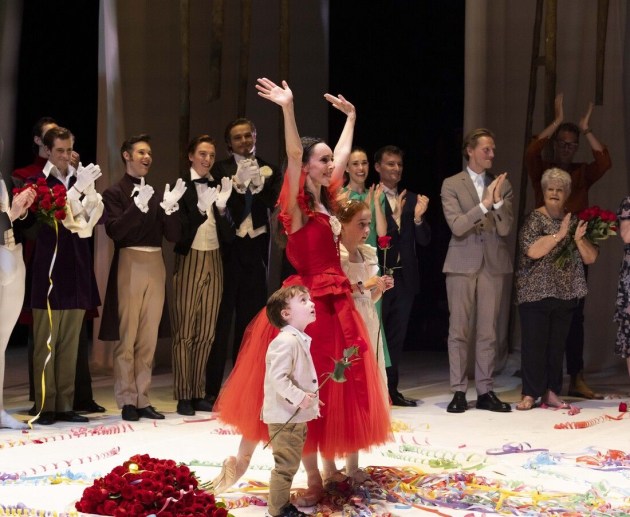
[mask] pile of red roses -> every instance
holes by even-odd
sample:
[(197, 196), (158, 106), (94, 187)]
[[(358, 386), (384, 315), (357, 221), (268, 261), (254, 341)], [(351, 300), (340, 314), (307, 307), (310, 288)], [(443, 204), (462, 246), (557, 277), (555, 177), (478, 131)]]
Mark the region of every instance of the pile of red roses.
[(94, 481), (93, 485), (85, 489), (81, 498), (74, 506), (78, 511), (101, 515), (144, 517), (155, 515), (162, 517), (226, 517), (228, 513), (222, 503), (216, 503), (214, 495), (198, 488), (198, 480), (188, 467), (172, 460), (156, 459), (145, 454), (133, 456), (121, 466), (117, 466), (107, 475)]
[(54, 227), (56, 221), (63, 221), (66, 217), (65, 209), (67, 192), (65, 186), (57, 184), (50, 188), (47, 184), (45, 178), (38, 178), (36, 184), (30, 184), (20, 189), (16, 188), (13, 191), (14, 196), (26, 189), (31, 188), (36, 190), (36, 197), (29, 210), (37, 215), (38, 219), (47, 224)]

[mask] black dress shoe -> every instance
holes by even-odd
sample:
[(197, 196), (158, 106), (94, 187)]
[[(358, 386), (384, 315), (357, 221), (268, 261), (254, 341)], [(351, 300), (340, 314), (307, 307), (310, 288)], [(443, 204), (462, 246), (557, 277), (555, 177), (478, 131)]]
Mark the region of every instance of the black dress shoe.
[(102, 413), (106, 412), (106, 408), (100, 405), (93, 400), (92, 400), (85, 403), (77, 404), (73, 407), (73, 410), (78, 412), (95, 413)]
[(204, 398), (193, 398), (192, 401), (192, 405), (195, 411), (208, 412), (213, 412), (213, 403), (212, 403)]
[(476, 408), (496, 412), (511, 412), (511, 408), (510, 404), (501, 401), (492, 390), (482, 395), (479, 395), (476, 404)]
[(137, 411), (138, 416), (140, 417), (152, 419), (164, 419), (165, 417), (164, 415), (158, 412), (151, 406), (148, 406), (144, 408), (138, 408)]
[(124, 405), (122, 409), (122, 419), (128, 421), (138, 421), (139, 417), (137, 409), (134, 405)]
[(455, 391), (453, 398), (447, 407), (447, 412), (452, 413), (462, 413), (466, 411), (468, 407), (468, 403), (466, 399), (465, 392), (461, 391)]
[(178, 401), (177, 406), (177, 413), (184, 416), (191, 416), (195, 415), (195, 410), (193, 407), (193, 402), (189, 399), (183, 399)]
[(37, 413), (36, 405), (34, 403), (33, 406), (28, 410), (28, 414), (31, 416), (35, 416)]
[(389, 394), (392, 401), (392, 406), (409, 407), (416, 407), (417, 403), (415, 401), (407, 399), (399, 393)]
[(77, 423), (82, 423), (89, 422), (89, 419), (86, 417), (78, 414), (74, 411), (67, 411), (65, 412), (60, 412), (56, 413), (56, 419), (60, 421), (72, 422)]
[(210, 394), (206, 394), (205, 398), (204, 396), (204, 400), (205, 400), (213, 406), (214, 406), (215, 403), (217, 399), (217, 395)]
[(42, 412), (39, 417), (35, 422), (36, 423), (42, 425), (51, 425), (55, 423), (56, 422), (55, 413), (53, 412), (45, 411), (47, 412)]

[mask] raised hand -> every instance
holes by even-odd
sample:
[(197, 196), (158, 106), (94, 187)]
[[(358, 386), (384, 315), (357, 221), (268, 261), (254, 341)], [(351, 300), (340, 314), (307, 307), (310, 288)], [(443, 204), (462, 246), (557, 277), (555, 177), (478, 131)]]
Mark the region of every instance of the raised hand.
[(278, 86), (272, 81), (267, 78), (258, 78), (256, 88), (260, 96), (277, 104), (280, 106), (289, 106), (293, 101), (293, 95), (286, 81), (282, 80), (282, 86)]
[(578, 242), (586, 235), (587, 226), (587, 222), (585, 221), (580, 220), (576, 228), (574, 238), (575, 241)]
[(102, 174), (99, 166), (91, 163), (84, 167), (80, 165), (77, 171), (77, 177), (76, 181), (73, 186), (79, 193), (83, 194), (89, 186), (93, 184)]
[(501, 191), (503, 183), (507, 176), (507, 172), (504, 172), (496, 177), (488, 186), (486, 190), (486, 194), (484, 196), (482, 202), (489, 211), (493, 204), (499, 203), (502, 199)]
[(559, 241), (565, 238), (569, 231), (570, 225), (571, 213), (567, 213), (563, 219), (560, 228), (556, 235)]
[(206, 214), (211, 207), (213, 203), (215, 203), (218, 197), (218, 193), (217, 188), (213, 187), (212, 188), (208, 188), (198, 197), (198, 201), (197, 206), (200, 211)]
[(160, 205), (165, 211), (168, 215), (174, 212), (179, 208), (178, 202), (183, 195), (187, 188), (182, 178), (178, 178), (175, 185), (171, 191), (170, 186), (167, 182), (164, 192), (163, 199)]
[(356, 117), (356, 110), (353, 104), (351, 103), (341, 95), (339, 95), (336, 97), (330, 94), (326, 93), (324, 96), (326, 100), (332, 104), (332, 106), (339, 110), (345, 114), (349, 117)]
[(563, 105), (563, 92), (556, 95), (554, 102), (555, 119), (554, 120), (558, 125), (564, 120)]
[(137, 191), (137, 195), (133, 198), (136, 205), (143, 213), (147, 213), (149, 208), (148, 207), (148, 203), (154, 193), (154, 188), (144, 182), (146, 178), (142, 177), (139, 185), (135, 186), (132, 192), (132, 196)]
[(36, 196), (36, 190), (33, 188), (26, 188), (21, 192), (14, 196), (9, 213), (10, 220), (13, 221), (23, 216), (34, 201)]
[(216, 204), (217, 208), (221, 210), (226, 208), (227, 202), (231, 195), (233, 185), (232, 180), (228, 177), (223, 177), (221, 181), (221, 185), (219, 190), (217, 192), (217, 197)]
[(416, 204), (414, 208), (414, 219), (418, 220), (424, 215), (428, 207), (429, 199), (427, 196), (422, 195), (418, 195)]
[(592, 113), (594, 105), (593, 102), (589, 102), (586, 113), (583, 116), (579, 121), (578, 126), (582, 132), (584, 132), (589, 129), (589, 125), (590, 117)]

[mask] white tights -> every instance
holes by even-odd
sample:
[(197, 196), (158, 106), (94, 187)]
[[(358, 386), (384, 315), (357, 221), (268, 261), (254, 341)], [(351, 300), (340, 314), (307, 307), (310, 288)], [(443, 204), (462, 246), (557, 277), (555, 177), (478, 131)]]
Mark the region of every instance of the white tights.
[(12, 258), (16, 268), (17, 272), (8, 283), (2, 286), (2, 277), (0, 277), (0, 313), (2, 316), (0, 319), (0, 428), (22, 429), (28, 426), (18, 421), (10, 415), (4, 410), (3, 395), (3, 391), (5, 367), (5, 352), (12, 332), (21, 310), (25, 291), (25, 269), (22, 257), (22, 245), (18, 245), (12, 250), (3, 249), (0, 258)]

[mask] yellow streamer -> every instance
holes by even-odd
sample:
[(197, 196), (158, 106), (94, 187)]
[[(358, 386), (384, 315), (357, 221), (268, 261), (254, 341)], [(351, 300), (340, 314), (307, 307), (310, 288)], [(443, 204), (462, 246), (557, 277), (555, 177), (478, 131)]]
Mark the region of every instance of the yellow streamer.
[(52, 274), (57, 255), (58, 243), (58, 223), (55, 217), (53, 218), (55, 233), (55, 246), (49, 270), (49, 286), (46, 299), (47, 309), (50, 331), (46, 344), (48, 351), (42, 370), (41, 379), (42, 395), (41, 400), (42, 404), (36, 415), (27, 422), (30, 428), (34, 428), (32, 424), (40, 417), (43, 408), (46, 395), (45, 382), (45, 369), (51, 359), (52, 353), (52, 335), (53, 329), (52, 310), (50, 304), (50, 293), (52, 292), (53, 286)]

